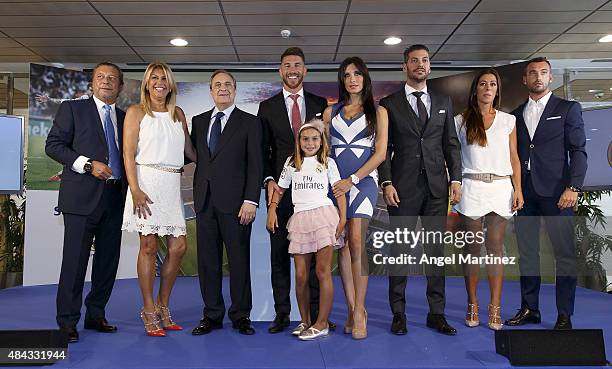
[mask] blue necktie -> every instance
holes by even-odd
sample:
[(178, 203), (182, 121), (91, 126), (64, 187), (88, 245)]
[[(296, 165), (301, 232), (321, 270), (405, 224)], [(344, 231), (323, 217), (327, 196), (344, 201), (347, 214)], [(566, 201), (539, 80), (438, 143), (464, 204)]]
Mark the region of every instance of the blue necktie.
[(112, 171), (112, 178), (118, 179), (121, 178), (122, 166), (118, 148), (115, 139), (115, 132), (113, 123), (110, 115), (111, 111), (111, 107), (108, 105), (104, 105), (103, 109), (105, 110), (104, 127), (106, 140), (108, 149), (109, 159), (108, 164)]
[(215, 119), (211, 128), (209, 140), (209, 154), (212, 156), (215, 150), (217, 144), (221, 135), (221, 120), (224, 115), (224, 112), (219, 112), (215, 115)]

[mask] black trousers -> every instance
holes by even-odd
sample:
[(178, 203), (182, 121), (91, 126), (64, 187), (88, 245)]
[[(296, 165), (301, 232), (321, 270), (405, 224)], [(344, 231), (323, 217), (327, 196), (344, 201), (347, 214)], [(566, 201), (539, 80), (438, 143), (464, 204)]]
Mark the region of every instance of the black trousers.
[[(424, 170), (419, 175), (417, 188), (403, 189), (398, 189), (400, 200), (399, 207), (388, 206), (390, 221), (393, 231), (397, 228), (405, 228), (410, 231), (415, 229), (419, 215), (423, 226), (426, 231), (433, 231), (444, 232), (446, 227), (446, 219), (448, 211), (448, 196), (441, 198), (434, 197), (431, 193)], [(444, 314), (445, 304), (445, 284), (444, 267), (430, 264), (425, 264), (425, 271), (427, 282), (426, 294), (429, 306), (429, 312), (433, 314)], [(405, 290), (407, 282), (406, 268), (390, 270), (389, 283), (389, 303), (393, 314), (398, 313), (405, 313)], [(423, 246), (428, 257), (438, 257), (444, 255), (443, 244), (429, 244)], [(403, 247), (393, 246), (392, 253), (404, 252)]]
[[(271, 250), (270, 254), (271, 262), (271, 281), (275, 305), (274, 306), (277, 315), (290, 314), (291, 308), (290, 298), (291, 280), (291, 268), (290, 255), (288, 251), (289, 245), (287, 226), (288, 220), (293, 214), (293, 208), (290, 189), (288, 189), (282, 199), (277, 209), (278, 228), (275, 233), (270, 233), (270, 238)], [(316, 260), (313, 256), (311, 265), (309, 278), (310, 294), (310, 307), (311, 315), (316, 316), (318, 311), (319, 297), (319, 284), (316, 275)]]
[(209, 192), (203, 211), (197, 213), (196, 217), (197, 235), (197, 258), (200, 287), (204, 305), (203, 315), (216, 322), (222, 323), (225, 312), (225, 306), (222, 294), (222, 278), (223, 248), (225, 244), (230, 272), (230, 287), (231, 305), (228, 311), (229, 318), (234, 322), (243, 317), (249, 317), (252, 306), (252, 298), (250, 272), (250, 241), (252, 224), (246, 225), (241, 225), (237, 213), (221, 213), (210, 200), (211, 196)]
[(95, 252), (93, 258), (91, 281), (91, 289), (85, 299), (86, 313), (86, 319), (93, 319), (105, 316), (105, 307), (110, 297), (116, 277), (119, 262), (121, 241), (121, 227), (123, 215), (123, 197), (120, 184), (106, 184), (100, 202), (92, 214), (86, 216), (64, 213), (64, 232), (63, 255), (56, 300), (57, 315), (56, 319), (59, 327), (74, 327), (80, 321), (83, 287), (92, 244), (95, 236)]
[(559, 198), (555, 197), (543, 197), (538, 195), (533, 188), (529, 173), (523, 191), (525, 203), (523, 208), (515, 219), (515, 227), (520, 257), (519, 261), (521, 293), (521, 307), (539, 311), (539, 291), (541, 282), (540, 265), (540, 235), (541, 217), (543, 217), (546, 229), (552, 244), (555, 258), (556, 284), (556, 303), (559, 314), (572, 315), (574, 310), (575, 291), (577, 283), (575, 237), (573, 218), (573, 208), (560, 210), (557, 206)]

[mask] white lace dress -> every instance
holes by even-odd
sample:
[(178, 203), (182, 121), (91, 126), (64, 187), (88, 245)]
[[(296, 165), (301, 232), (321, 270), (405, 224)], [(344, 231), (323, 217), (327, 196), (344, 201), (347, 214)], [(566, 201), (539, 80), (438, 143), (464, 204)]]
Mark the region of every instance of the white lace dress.
[(186, 234), (186, 227), (183, 204), (180, 187), (181, 173), (173, 173), (145, 165), (155, 165), (159, 167), (179, 169), (184, 166), (184, 153), (185, 135), (180, 121), (173, 122), (169, 112), (154, 112), (154, 117), (147, 115), (141, 120), (136, 156), (136, 167), (138, 182), (141, 190), (147, 194), (153, 203), (149, 205), (152, 215), (147, 215), (146, 219), (137, 217), (133, 210), (133, 203), (131, 193), (127, 194), (123, 218), (122, 230), (133, 232), (138, 232), (144, 235), (151, 234), (179, 236)]

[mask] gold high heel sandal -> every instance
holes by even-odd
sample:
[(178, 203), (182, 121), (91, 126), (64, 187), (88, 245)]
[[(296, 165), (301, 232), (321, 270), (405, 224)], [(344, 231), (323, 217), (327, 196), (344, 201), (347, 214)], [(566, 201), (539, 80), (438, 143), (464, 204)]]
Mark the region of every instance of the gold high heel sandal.
[[(353, 315), (352, 312), (347, 318), (347, 320), (345, 321), (343, 330), (344, 334), (351, 334), (354, 326), (354, 319), (351, 319)], [(352, 321), (351, 324), (347, 323), (351, 320)]]
[(352, 331), (352, 338), (356, 340), (364, 339), (367, 338), (367, 312), (364, 308), (364, 328), (362, 329), (357, 328), (355, 322)]
[(500, 306), (497, 306), (490, 304), (488, 306), (488, 327), (493, 330), (500, 330), (502, 329), (503, 325), (500, 314)]
[(465, 322), (466, 326), (470, 327), (474, 327), (478, 326), (480, 322), (478, 314), (479, 314), (479, 308), (477, 304), (473, 304), (469, 303), (468, 306), (466, 314)]

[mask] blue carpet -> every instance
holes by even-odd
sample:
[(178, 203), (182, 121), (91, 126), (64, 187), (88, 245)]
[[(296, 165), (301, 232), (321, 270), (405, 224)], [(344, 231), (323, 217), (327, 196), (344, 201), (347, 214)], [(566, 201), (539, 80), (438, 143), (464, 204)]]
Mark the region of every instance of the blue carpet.
[[(204, 336), (194, 337), (189, 333), (201, 317), (202, 305), (197, 278), (187, 277), (177, 279), (172, 301), (173, 315), (176, 321), (187, 329), (181, 332), (170, 332), (167, 338), (153, 338), (145, 336), (139, 317), (141, 298), (136, 280), (117, 280), (107, 311), (107, 319), (120, 327), (117, 334), (103, 334), (79, 328), (81, 342), (69, 345), (69, 359), (55, 364), (53, 368), (507, 368), (511, 367), (507, 359), (495, 353), (493, 332), (484, 325), (469, 329), (463, 323), (466, 301), (463, 279), (448, 277), (446, 314), (449, 322), (459, 330), (455, 338), (438, 334), (424, 326), (427, 309), (424, 278), (410, 278), (407, 289), (407, 307), (408, 335), (396, 337), (389, 332), (391, 316), (387, 301), (387, 279), (379, 277), (370, 279), (366, 304), (369, 316), (367, 340), (356, 341), (341, 333), (346, 314), (342, 289), (339, 278), (335, 280), (335, 301), (331, 319), (338, 324), (338, 330), (326, 338), (311, 342), (301, 342), (287, 332), (274, 335), (267, 333), (268, 322), (255, 322), (256, 336), (242, 336), (232, 329), (228, 320), (223, 329)], [(18, 287), (0, 291), (0, 329), (42, 329), (55, 328), (55, 285), (50, 286)], [(610, 322), (612, 295), (579, 288), (576, 294), (576, 309), (573, 321), (575, 328), (603, 328), (607, 354), (611, 353), (612, 327)], [(541, 291), (542, 326), (527, 326), (537, 328), (552, 328), (556, 319), (554, 285), (543, 285)], [(514, 282), (505, 282), (501, 317), (505, 319), (513, 315), (520, 302), (519, 285)], [(480, 305), (485, 306), (488, 302), (488, 287), (485, 280), (479, 286)], [(225, 279), (224, 292), (229, 307), (228, 286)]]

